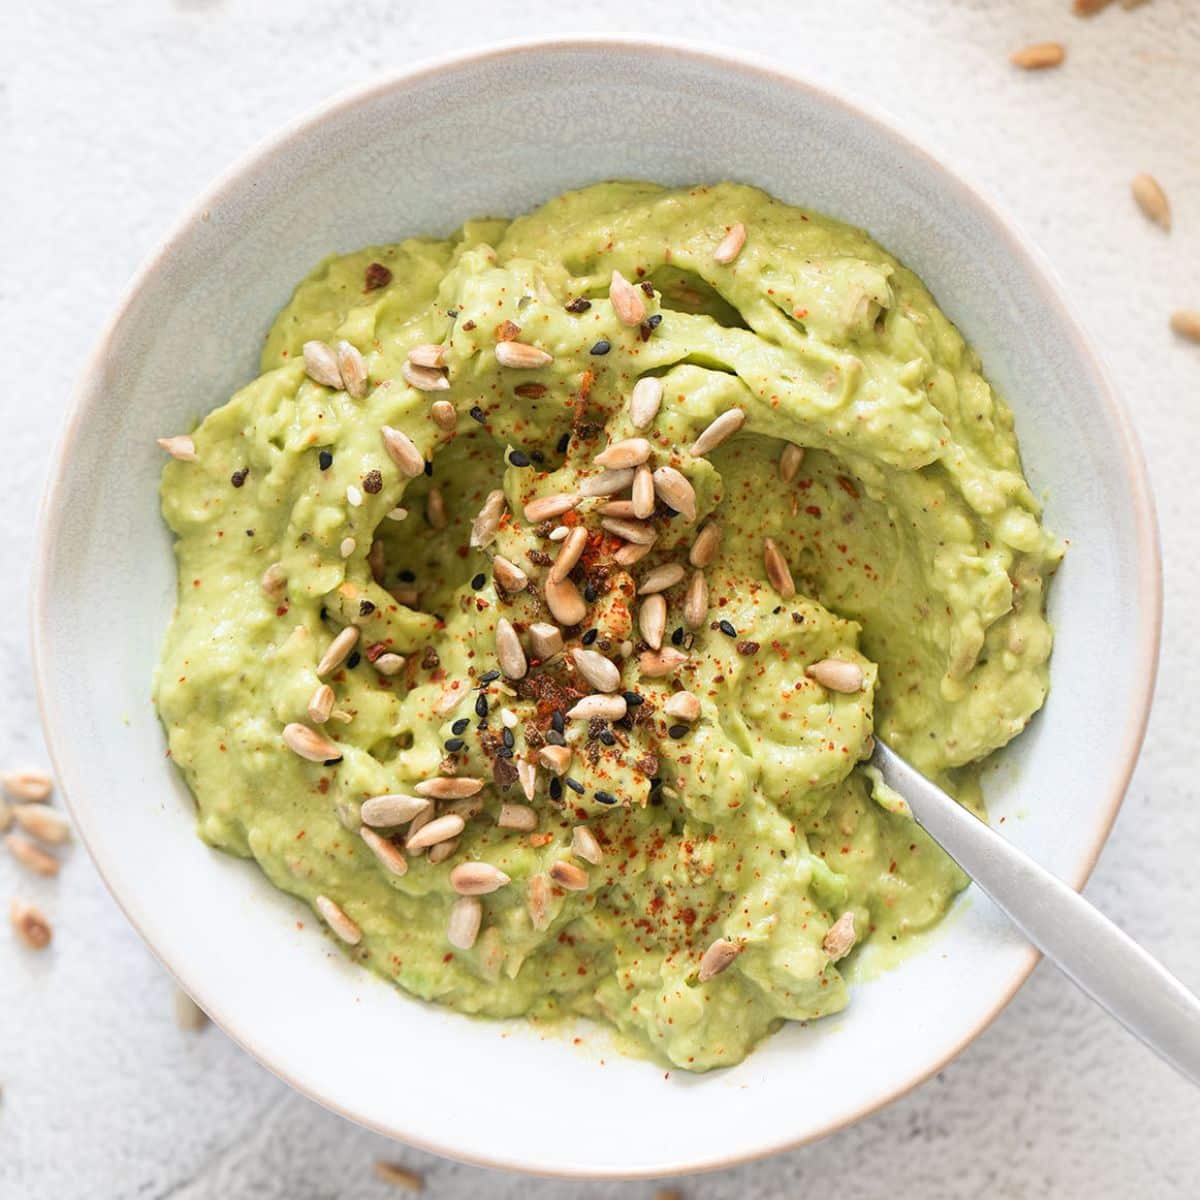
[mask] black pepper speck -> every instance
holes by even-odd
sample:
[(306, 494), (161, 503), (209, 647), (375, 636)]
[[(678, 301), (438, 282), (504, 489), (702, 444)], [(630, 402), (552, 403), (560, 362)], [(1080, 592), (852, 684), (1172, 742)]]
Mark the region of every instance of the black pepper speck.
[(249, 472), (249, 468), (242, 468), (232, 473), (230, 480), (233, 487), (237, 488), (241, 488), (245, 482)]
[(346, 662), (347, 669), (353, 669), (357, 667), (361, 660), (360, 652), (356, 651), (351, 653)]

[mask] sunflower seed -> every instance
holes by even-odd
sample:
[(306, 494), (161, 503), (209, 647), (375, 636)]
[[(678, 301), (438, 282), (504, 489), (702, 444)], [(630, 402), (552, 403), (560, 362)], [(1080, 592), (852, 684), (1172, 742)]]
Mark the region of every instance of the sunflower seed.
[(551, 897), (549, 884), (546, 875), (538, 874), (530, 877), (527, 887), (526, 903), (534, 930), (544, 931), (550, 923), (549, 908)]
[(531, 524), (538, 524), (562, 515), (576, 506), (582, 497), (577, 493), (555, 493), (531, 501), (524, 506), (524, 518)]
[(381, 429), (381, 437), (387, 452), (393, 461), (407, 477), (416, 478), (424, 473), (425, 461), (411, 438), (400, 430), (385, 425)]
[(658, 592), (645, 598), (640, 607), (638, 617), (639, 629), (646, 644), (656, 651), (661, 648), (666, 625), (667, 607), (665, 598)]
[(342, 389), (343, 383), (335, 352), (325, 343), (315, 339), (304, 343), (302, 349), (305, 372), (316, 383), (338, 390)]
[(587, 649), (572, 649), (571, 655), (576, 667), (587, 683), (600, 692), (609, 693), (617, 691), (620, 686), (620, 670), (608, 658), (598, 652)]
[(562, 860), (558, 860), (551, 865), (548, 872), (550, 879), (561, 887), (573, 891), (585, 891), (589, 885), (589, 877), (586, 871), (575, 864)]
[(712, 421), (691, 446), (690, 453), (695, 457), (703, 456), (720, 445), (729, 437), (743, 426), (745, 419), (745, 412), (737, 407), (726, 411)]
[(582, 497), (595, 497), (612, 495), (622, 491), (631, 486), (634, 475), (633, 468), (603, 470), (601, 474), (587, 478), (579, 485)]
[(435, 865), (447, 860), (459, 849), (461, 838), (455, 838), (435, 844), (428, 849), (427, 856), (429, 862)]
[(587, 543), (588, 533), (584, 526), (575, 526), (561, 544), (559, 551), (547, 577), (548, 583), (558, 584), (567, 579), (570, 572), (578, 562)]
[(578, 624), (586, 617), (587, 607), (576, 585), (569, 578), (555, 582), (548, 579), (544, 587), (544, 595), (547, 606), (556, 622), (563, 626), (572, 626)]
[(864, 674), (860, 666), (853, 662), (836, 659), (827, 659), (809, 665), (804, 673), (830, 691), (849, 694), (861, 691), (864, 683)]
[(5, 842), (13, 856), (24, 866), (38, 874), (48, 876), (57, 874), (60, 866), (58, 859), (28, 839), (18, 834), (12, 833), (5, 836)]
[(439, 777), (417, 783), (413, 789), (418, 795), (435, 799), (446, 800), (462, 799), (476, 795), (483, 788), (483, 781), (477, 778), (462, 776)]
[(437, 531), (444, 530), (448, 522), (445, 500), (442, 491), (437, 485), (432, 485), (429, 490), (426, 502), (426, 519), (431, 528)]
[(849, 953), (856, 941), (854, 914), (851, 910), (842, 914), (827, 931), (822, 943), (822, 947), (831, 960), (835, 962)]
[(484, 802), (482, 797), (463, 798), (446, 803), (440, 808), (439, 815), (454, 814), (462, 817), (464, 821), (468, 822), (483, 811)]
[(429, 821), (414, 833), (410, 833), (406, 842), (406, 849), (411, 851), (426, 848), (459, 836), (465, 827), (466, 822), (462, 816), (452, 813), (443, 816), (439, 816)]
[(391, 874), (398, 877), (405, 875), (408, 868), (407, 860), (402, 851), (389, 840), (383, 837), (368, 826), (363, 826), (359, 831), (360, 837), (381, 865)]
[(695, 630), (700, 628), (706, 620), (709, 607), (709, 601), (707, 581), (702, 570), (696, 570), (693, 574), (685, 594), (683, 609), (684, 622), (691, 629)]
[(482, 920), (482, 902), (475, 896), (462, 896), (451, 907), (447, 930), (447, 936), (449, 943), (459, 949), (468, 950), (473, 947), (478, 936)]
[(475, 548), (487, 547), (494, 540), (506, 506), (506, 498), (503, 490), (495, 489), (488, 494), (472, 525), (470, 537), (470, 545)]
[(445, 390), (449, 390), (449, 380), (442, 372), (413, 364), (407, 360), (401, 367), (402, 378), (413, 388), (420, 391), (429, 392)]
[(536, 622), (529, 625), (530, 646), (534, 657), (540, 661), (545, 662), (563, 649), (563, 639), (561, 631), (556, 626), (543, 622)]
[(385, 676), (393, 676), (397, 674), (405, 667), (406, 659), (402, 656), (394, 653), (388, 652), (379, 656), (372, 665), (378, 674)]
[(360, 811), (361, 820), (368, 826), (381, 828), (396, 827), (407, 823), (420, 814), (433, 809), (433, 801), (424, 797), (415, 797), (400, 793), (390, 793), (372, 797), (363, 802)]
[(553, 362), (553, 356), (539, 347), (516, 341), (505, 341), (497, 344), (494, 351), (497, 362), (502, 366), (517, 369), (532, 369), (542, 367)]
[(0, 775), (0, 785), (5, 793), (15, 800), (38, 803), (47, 801), (52, 791), (53, 781), (49, 774), (36, 768), (23, 768)]
[(650, 678), (664, 677), (672, 674), (688, 661), (688, 655), (671, 647), (665, 647), (656, 651), (644, 651), (639, 656), (639, 668), (643, 676)]
[(331, 765), (341, 761), (343, 756), (339, 747), (321, 734), (300, 723), (289, 723), (283, 729), (282, 738), (286, 746), (299, 756), (309, 761)]
[(627, 703), (623, 695), (593, 694), (582, 698), (565, 714), (567, 718), (573, 720), (583, 720), (598, 719), (614, 721), (622, 719), (627, 713)]
[(697, 511), (695, 490), (688, 479), (674, 467), (663, 466), (654, 470), (653, 479), (655, 491), (665, 504), (677, 512), (689, 523), (695, 520)]
[(366, 395), (368, 372), (362, 354), (348, 341), (342, 340), (337, 343), (336, 360), (343, 387), (352, 398), (359, 399)]
[(598, 507), (597, 511), (602, 516), (612, 517), (624, 519), (633, 519), (637, 518), (633, 501), (629, 499), (607, 501)]
[(407, 361), (417, 366), (430, 369), (440, 369), (446, 366), (445, 355), (445, 347), (440, 344), (420, 344), (411, 348), (407, 353)]
[(506, 873), (489, 863), (478, 861), (460, 863), (450, 873), (450, 882), (453, 889), (461, 895), (480, 895), (493, 893), (510, 882), (510, 878)]
[(360, 928), (339, 905), (324, 895), (318, 895), (315, 899), (315, 906), (319, 914), (334, 933), (344, 942), (350, 945), (356, 945), (361, 941), (362, 935)]
[(28, 948), (36, 950), (45, 949), (51, 942), (53, 934), (52, 927), (41, 911), (34, 906), (15, 899), (10, 903), (10, 919), (14, 930), (19, 938)]
[(537, 752), (541, 764), (558, 776), (563, 775), (568, 768), (572, 757), (572, 752), (569, 747), (551, 744), (543, 747)]
[(444, 431), (453, 431), (457, 426), (457, 415), (453, 404), (446, 400), (437, 400), (431, 405), (430, 414), (435, 424)]
[(680, 582), (685, 574), (684, 567), (678, 563), (664, 563), (653, 568), (644, 575), (636, 590), (642, 595), (650, 595), (662, 592)]
[(188, 435), (177, 435), (155, 439), (156, 443), (172, 457), (181, 461), (194, 462), (197, 457), (193, 439)]
[(638, 429), (646, 429), (653, 423), (659, 410), (663, 394), (663, 383), (658, 377), (648, 376), (639, 380), (633, 389), (629, 402), (631, 424)]
[(18, 804), (12, 808), (12, 816), (16, 823), (23, 831), (48, 844), (61, 844), (70, 840), (71, 831), (68, 821), (55, 810), (40, 803)]
[(782, 553), (772, 538), (766, 537), (763, 543), (765, 568), (769, 581), (780, 597), (786, 600), (794, 597), (796, 593), (794, 582), (788, 565)]
[(1108, 6), (1111, 0), (1073, 0), (1072, 9), (1073, 14), (1079, 16), (1090, 16), (1098, 13)]
[(689, 562), (694, 567), (703, 569), (712, 563), (715, 558), (721, 543), (722, 535), (721, 526), (715, 521), (709, 521), (701, 528), (689, 552)]
[(316, 673), (318, 677), (324, 677), (343, 665), (353, 650), (360, 637), (360, 631), (357, 626), (350, 625), (341, 630), (331, 642), (317, 664)]
[(713, 258), (717, 263), (724, 264), (730, 263), (738, 257), (746, 241), (746, 232), (744, 224), (739, 222), (732, 226), (719, 243), (713, 253)]
[(528, 668), (526, 657), (518, 636), (511, 622), (504, 617), (497, 622), (495, 633), (496, 652), (501, 669), (508, 678), (519, 679), (524, 677)]
[(609, 297), (615, 314), (622, 323), (628, 326), (638, 326), (646, 317), (646, 309), (642, 293), (618, 271), (614, 270), (611, 277)]
[(1168, 199), (1162, 187), (1154, 177), (1144, 172), (1135, 176), (1131, 183), (1132, 196), (1146, 217), (1167, 231), (1171, 230), (1171, 213)]
[(264, 572), (260, 579), (260, 586), (267, 598), (278, 599), (287, 591), (287, 578), (282, 564), (277, 562), (269, 566)]
[(593, 458), (595, 465), (608, 469), (618, 470), (635, 467), (646, 462), (652, 451), (650, 443), (644, 438), (637, 437), (614, 442)]
[(345, 537), (339, 545), (339, 550), (340, 556), (344, 559), (351, 557), (354, 553), (357, 547), (356, 539), (352, 537)]
[(576, 856), (594, 865), (599, 865), (603, 858), (603, 852), (592, 830), (588, 826), (581, 825), (575, 827), (572, 832), (571, 852)]
[(527, 805), (508, 803), (502, 803), (497, 820), (497, 827), (527, 832), (535, 830), (538, 823), (538, 816), (536, 811)]
[(1170, 317), (1170, 328), (1176, 335), (1195, 342), (1200, 342), (1200, 310), (1188, 309), (1175, 311)]
[(615, 562), (625, 568), (636, 564), (650, 552), (653, 542), (641, 544), (633, 543), (627, 543), (614, 552), (613, 557)]
[(652, 517), (655, 507), (655, 488), (653, 475), (648, 465), (642, 464), (636, 468), (632, 489), (632, 515), (641, 519)]
[(779, 477), (784, 484), (790, 484), (796, 479), (802, 464), (804, 456), (804, 448), (791, 443), (786, 443), (780, 457), (778, 469)]
[(687, 691), (679, 691), (672, 694), (664, 704), (663, 709), (665, 715), (682, 721), (693, 722), (699, 718), (701, 711), (700, 701), (695, 695)]
[(700, 962), (697, 981), (704, 983), (728, 968), (743, 950), (741, 945), (723, 938), (718, 938), (705, 951)]
[(649, 545), (653, 543), (657, 535), (655, 529), (644, 522), (614, 518), (605, 518), (601, 520), (602, 528), (627, 541), (642, 545)]
[(517, 761), (516, 768), (519, 782), (523, 793), (528, 800), (533, 800), (537, 782), (537, 765), (523, 759)]
[(504, 590), (513, 593), (525, 590), (529, 584), (529, 578), (525, 572), (506, 558), (498, 554), (493, 557), (493, 573), (496, 580)]
[(1014, 65), (1027, 70), (1036, 70), (1056, 67), (1065, 60), (1066, 52), (1063, 44), (1052, 42), (1030, 44), (1015, 51), (1010, 56), (1010, 60)]

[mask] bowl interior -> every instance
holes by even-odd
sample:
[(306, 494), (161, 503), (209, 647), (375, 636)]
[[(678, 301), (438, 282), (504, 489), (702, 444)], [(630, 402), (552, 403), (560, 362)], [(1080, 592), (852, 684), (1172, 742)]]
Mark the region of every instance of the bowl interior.
[(1045, 498), (1048, 523), (1071, 543), (1050, 604), (1058, 632), (1050, 703), (995, 771), (988, 799), (1010, 838), (1067, 880), (1082, 883), (1106, 834), (1140, 741), (1157, 647), (1158, 581), (1153, 522), (1139, 457), (1097, 365), (1039, 267), (983, 202), (918, 149), (837, 99), (760, 67), (688, 50), (612, 41), (553, 43), (468, 56), (374, 86), (298, 125), (227, 175), (141, 275), (86, 371), (45, 498), (35, 610), (38, 671), (48, 739), (79, 826), (109, 886), (145, 938), (215, 1019), (267, 1065), (321, 1101), (372, 1127), (450, 1155), (556, 1173), (653, 1174), (728, 1163), (824, 1133), (868, 1111), (936, 1069), (992, 1017), (1031, 968), (1032, 952), (972, 888), (924, 951), (856, 989), (847, 1013), (806, 1028), (789, 1026), (736, 1069), (696, 1079), (620, 1055), (601, 1033), (585, 1030), (582, 1048), (558, 1032), (475, 1021), (409, 1000), (340, 958), (299, 905), (272, 890), (254, 867), (208, 850), (192, 832), (190, 796), (169, 764), (149, 697), (151, 674), (174, 599), (174, 564), (157, 506), (158, 436), (182, 430), (253, 375), (262, 334), (296, 282), (324, 255), (418, 232), (441, 233), (475, 214), (516, 214), (569, 187), (611, 177), (645, 177), (668, 183), (738, 179), (861, 225), (918, 272), (982, 356), (990, 378), (1014, 407), (1028, 477)]

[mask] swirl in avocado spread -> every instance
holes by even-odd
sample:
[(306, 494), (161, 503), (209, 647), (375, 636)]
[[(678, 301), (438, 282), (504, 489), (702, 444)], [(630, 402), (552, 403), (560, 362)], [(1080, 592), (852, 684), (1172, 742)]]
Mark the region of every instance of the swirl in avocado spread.
[(983, 378), (978, 360), (917, 278), (859, 230), (733, 184), (668, 191), (647, 183), (607, 183), (564, 195), (519, 220), (473, 220), (447, 240), (412, 240), (327, 259), (299, 286), (266, 338), (259, 376), (187, 434), (164, 439), (163, 513), (176, 538), (180, 590), (154, 693), (174, 759), (197, 799), (199, 834), (213, 846), (255, 859), (273, 884), (311, 904), (355, 959), (417, 996), (489, 1017), (587, 1015), (612, 1024), (670, 1063), (696, 1072), (735, 1063), (783, 1020), (820, 1018), (848, 1003), (839, 961), (865, 944), (900, 942), (937, 921), (966, 880), (865, 768), (874, 727), (904, 756), (977, 808), (979, 763), (1021, 731), (1045, 698), (1051, 637), (1043, 590), (1061, 555), (1023, 476), (1009, 411)]

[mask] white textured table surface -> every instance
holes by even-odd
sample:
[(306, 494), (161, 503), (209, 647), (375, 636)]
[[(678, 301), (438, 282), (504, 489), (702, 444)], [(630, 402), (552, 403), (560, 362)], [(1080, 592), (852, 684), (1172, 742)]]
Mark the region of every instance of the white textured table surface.
[[(1099, 342), (1141, 433), (1158, 499), (1166, 566), (1165, 642), (1157, 702), (1140, 768), (1088, 894), (1194, 987), (1200, 988), (1200, 794), (1192, 761), (1198, 745), (1193, 683), (1200, 674), (1200, 540), (1195, 463), (1200, 442), (1200, 348), (1173, 340), (1165, 325), (1171, 307), (1200, 305), (1200, 21), (1193, 0), (1164, 0), (1083, 22), (1068, 16), (1069, 0), (851, 0), (748, 4), (670, 0), (459, 5), (250, 0), (75, 0), (8, 5), (0, 40), (0, 308), (6, 368), (0, 381), (4, 458), (0, 496), (0, 764), (43, 758), (31, 689), (25, 614), (35, 501), (72, 378), (128, 277), (188, 201), (237, 154), (310, 105), (375, 72), (502, 37), (583, 30), (676, 34), (756, 51), (880, 108), (1000, 202), (1049, 254), (1082, 321)], [(323, 1200), (396, 1194), (370, 1175), (375, 1157), (393, 1158), (425, 1172), (430, 1196), (649, 1197), (654, 1186), (530, 1181), (436, 1160), (359, 1130), (290, 1091), (215, 1031), (182, 1034), (172, 1021), (172, 984), (111, 902), (85, 855), (76, 848), (58, 880), (33, 880), (0, 858), (0, 900), (17, 893), (40, 903), (57, 927), (53, 949), (36, 956), (0, 932), (0, 1197), (18, 1199), (141, 1198), (187, 1200)], [(882, 1113), (822, 1143), (748, 1167), (684, 1182), (687, 1197), (791, 1197), (836, 1191), (841, 1197), (1193, 1197), (1200, 1194), (1200, 1098), (1044, 965), (992, 1028), (936, 1079)], [(1175, 202), (1176, 230), (1168, 238), (1141, 219), (1128, 198), (1128, 178), (1143, 168), (1159, 176)], [(1067, 66), (1034, 77), (1009, 68), (1007, 50), (1046, 37), (1069, 43)]]

